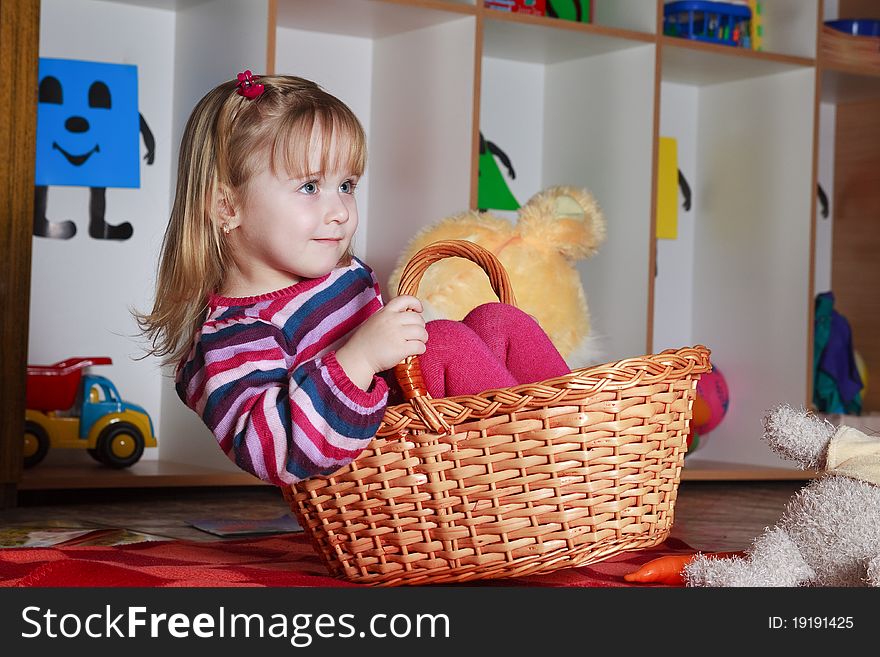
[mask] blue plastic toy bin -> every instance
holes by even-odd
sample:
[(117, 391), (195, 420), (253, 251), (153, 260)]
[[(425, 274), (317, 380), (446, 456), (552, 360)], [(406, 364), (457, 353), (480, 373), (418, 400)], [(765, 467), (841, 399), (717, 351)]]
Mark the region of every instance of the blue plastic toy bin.
[(751, 10), (748, 6), (724, 2), (716, 2), (701, 0), (682, 0), (664, 4), (664, 35), (718, 44), (747, 47), (749, 35), (749, 23), (751, 19)]
[(880, 37), (880, 20), (870, 19), (841, 19), (837, 20), (825, 21), (826, 25), (838, 31), (854, 36), (861, 36)]

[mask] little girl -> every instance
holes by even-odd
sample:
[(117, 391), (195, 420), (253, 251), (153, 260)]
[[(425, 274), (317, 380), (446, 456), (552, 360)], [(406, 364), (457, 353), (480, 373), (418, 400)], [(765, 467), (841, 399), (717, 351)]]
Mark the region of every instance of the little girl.
[(152, 346), (149, 352), (176, 364), (176, 389), (180, 398), (204, 420), (227, 455), (242, 468), (273, 484), (287, 485), (317, 474), (329, 474), (359, 455), (376, 433), (388, 401), (388, 383), (379, 375), (407, 357), (419, 354), (427, 390), (436, 398), (541, 380), (569, 372), (564, 362), (532, 317), (500, 302), (479, 307), (461, 322), (438, 321), (425, 324), (419, 299), (399, 295), (384, 306), (373, 271), (349, 252), (358, 219), (355, 190), (365, 168), (365, 134), (358, 120), (346, 105), (310, 81), (290, 76), (255, 77), (248, 71), (210, 91), (196, 106), (187, 123), (180, 150), (176, 196), (163, 244), (153, 311), (137, 317)]

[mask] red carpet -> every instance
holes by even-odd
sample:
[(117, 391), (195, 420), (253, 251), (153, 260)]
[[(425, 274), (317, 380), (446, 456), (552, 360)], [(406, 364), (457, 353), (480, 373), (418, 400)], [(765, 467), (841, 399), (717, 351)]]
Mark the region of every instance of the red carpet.
[[(175, 541), (153, 541), (109, 547), (94, 546), (33, 548), (0, 549), (0, 587), (252, 587), (321, 586), (326, 587), (357, 586), (328, 576), (304, 535), (291, 534), (220, 542)], [(658, 547), (627, 553), (593, 565), (512, 579), (479, 581), (470, 585), (496, 586), (603, 587), (632, 586), (623, 580), (623, 575), (652, 559), (667, 555), (693, 553), (694, 549), (678, 539), (671, 538)]]

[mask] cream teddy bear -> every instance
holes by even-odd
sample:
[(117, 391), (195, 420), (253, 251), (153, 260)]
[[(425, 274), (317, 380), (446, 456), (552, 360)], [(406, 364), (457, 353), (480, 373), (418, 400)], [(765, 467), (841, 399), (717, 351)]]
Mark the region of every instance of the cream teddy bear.
[[(593, 255), (605, 239), (605, 219), (593, 196), (585, 189), (559, 186), (549, 188), (533, 196), (519, 211), (518, 221), (514, 223), (487, 212), (466, 212), (443, 219), (419, 232), (409, 243), (390, 278), (388, 290), (396, 290), (404, 265), (421, 248), (436, 241), (458, 239), (475, 242), (497, 256), (509, 275), (518, 306), (536, 319), (571, 368), (580, 367), (601, 358), (596, 339), (591, 334), (590, 318), (586, 298), (575, 262)], [(425, 307), (425, 318), (461, 320), (469, 311), (480, 304), (497, 300), (483, 271), (472, 262), (459, 258), (441, 260), (429, 268), (420, 282), (418, 295)]]
[(779, 522), (754, 541), (743, 557), (722, 558), (699, 555), (684, 567), (684, 577), (688, 586), (880, 586), (880, 437), (867, 435), (843, 424), (838, 428), (803, 411), (783, 404), (769, 412), (764, 421), (764, 437), (774, 451), (806, 468), (818, 468), (824, 471), (821, 476), (800, 490), (789, 502)]

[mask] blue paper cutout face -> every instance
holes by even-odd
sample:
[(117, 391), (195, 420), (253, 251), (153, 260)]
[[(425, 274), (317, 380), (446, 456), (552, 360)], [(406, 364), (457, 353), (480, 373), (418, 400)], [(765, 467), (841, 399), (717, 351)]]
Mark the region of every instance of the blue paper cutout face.
[(49, 58), (39, 58), (39, 95), (36, 148), (36, 185), (58, 185), (96, 187), (140, 187), (139, 122), (136, 66)]

